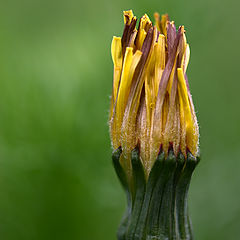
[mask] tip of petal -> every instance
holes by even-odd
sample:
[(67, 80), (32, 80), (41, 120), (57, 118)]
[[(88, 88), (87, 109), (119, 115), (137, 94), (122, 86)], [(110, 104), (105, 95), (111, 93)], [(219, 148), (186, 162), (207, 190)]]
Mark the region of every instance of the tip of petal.
[(124, 17), (124, 24), (128, 24), (129, 25), (130, 24), (132, 19), (134, 16), (134, 15), (132, 10), (126, 10), (128, 11), (123, 11)]

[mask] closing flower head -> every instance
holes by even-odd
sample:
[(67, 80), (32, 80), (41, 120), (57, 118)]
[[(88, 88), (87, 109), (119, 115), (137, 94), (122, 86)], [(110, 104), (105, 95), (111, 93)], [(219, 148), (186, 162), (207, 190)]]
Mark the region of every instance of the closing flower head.
[(190, 55), (190, 50), (186, 40), (184, 27), (181, 26), (176, 30), (174, 23), (169, 20), (168, 15), (161, 15), (155, 14), (155, 23), (154, 27), (146, 13), (141, 19), (136, 29), (137, 19), (131, 10), (124, 12), (124, 21), (125, 25), (122, 37), (113, 37), (111, 50), (114, 67), (113, 87), (111, 100), (110, 117), (109, 125), (112, 144), (114, 149), (121, 147), (122, 151), (121, 158), (121, 164), (131, 177), (131, 166), (130, 155), (132, 150), (137, 146), (139, 147), (141, 160), (147, 177), (159, 153), (163, 151), (167, 157), (170, 148), (176, 156), (181, 152), (186, 157), (189, 151), (195, 158), (198, 154), (199, 131), (195, 112), (186, 73)]

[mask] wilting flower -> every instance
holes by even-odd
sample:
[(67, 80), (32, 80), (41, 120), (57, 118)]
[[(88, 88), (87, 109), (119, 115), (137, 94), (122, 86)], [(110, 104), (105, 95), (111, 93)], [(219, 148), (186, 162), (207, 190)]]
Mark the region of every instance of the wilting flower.
[(190, 50), (186, 40), (184, 27), (182, 26), (176, 31), (174, 23), (169, 21), (168, 15), (162, 15), (161, 20), (158, 14), (154, 14), (155, 20), (154, 26), (146, 14), (141, 18), (137, 30), (136, 25), (137, 20), (132, 11), (124, 11), (124, 21), (125, 25), (122, 37), (113, 37), (112, 44), (112, 57), (114, 65), (114, 75), (110, 114), (110, 132), (113, 149), (122, 148), (121, 163), (125, 170), (131, 175), (131, 168), (130, 155), (132, 150), (137, 146), (139, 147), (141, 160), (147, 177), (160, 151), (164, 151), (166, 157), (170, 148), (176, 156), (181, 152), (186, 157), (189, 151), (195, 158), (198, 154), (199, 131), (195, 112), (189, 88), (186, 72), (190, 54)]

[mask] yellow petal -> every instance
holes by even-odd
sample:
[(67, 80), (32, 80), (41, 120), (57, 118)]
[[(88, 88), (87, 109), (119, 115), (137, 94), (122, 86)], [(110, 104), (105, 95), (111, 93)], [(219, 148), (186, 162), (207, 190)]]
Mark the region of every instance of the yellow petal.
[(177, 70), (178, 78), (178, 90), (179, 94), (180, 106), (181, 127), (182, 129), (186, 129), (186, 142), (185, 146), (181, 146), (185, 148), (187, 144), (187, 146), (192, 153), (193, 154), (197, 153), (196, 152), (197, 145), (197, 141), (195, 137), (195, 128), (194, 119), (192, 116), (189, 100), (188, 96), (188, 92), (182, 68), (178, 68)]
[(142, 54), (139, 50), (135, 52), (137, 53), (133, 54), (133, 48), (129, 47), (126, 48), (126, 49), (122, 71), (120, 83), (116, 101), (116, 108), (113, 114), (112, 129), (113, 129), (114, 139), (113, 144), (115, 148), (121, 146), (121, 128), (124, 115), (125, 109), (128, 99), (132, 80), (133, 74)]

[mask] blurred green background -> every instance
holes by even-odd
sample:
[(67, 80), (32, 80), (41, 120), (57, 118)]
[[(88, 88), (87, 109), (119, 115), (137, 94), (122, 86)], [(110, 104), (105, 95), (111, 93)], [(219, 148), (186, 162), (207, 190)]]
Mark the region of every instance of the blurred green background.
[(240, 158), (240, 130), (239, 91), (240, 87), (239, 72), (239, 44), (240, 40), (239, 21), (239, 11), (240, 3), (234, 0), (172, 1), (123, 0), (119, 1), (30, 0), (0, 0), (0, 9), (0, 235), (3, 240), (24, 240), (47, 239), (70, 240), (116, 240), (115, 233), (125, 207), (125, 196), (115, 175), (111, 162), (111, 150), (107, 123), (108, 117), (109, 97), (111, 93), (113, 68), (110, 53), (111, 40), (113, 35), (121, 36), (123, 28), (122, 10), (132, 9), (139, 18), (146, 12), (151, 18), (155, 11), (162, 13), (168, 12), (177, 25), (184, 24), (187, 31), (187, 38), (191, 48), (191, 56), (188, 74), (191, 89), (200, 125), (202, 161), (195, 172), (190, 189), (190, 210), (197, 240), (240, 240)]

